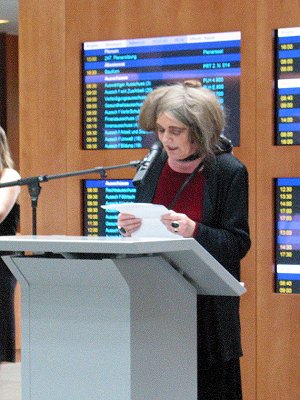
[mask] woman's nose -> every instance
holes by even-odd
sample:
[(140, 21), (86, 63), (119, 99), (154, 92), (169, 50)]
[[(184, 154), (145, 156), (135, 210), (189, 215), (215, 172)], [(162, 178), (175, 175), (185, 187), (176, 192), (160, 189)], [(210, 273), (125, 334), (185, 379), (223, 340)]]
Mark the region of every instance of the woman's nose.
[(170, 141), (171, 138), (172, 140), (172, 136), (170, 132), (171, 131), (169, 131), (166, 129), (163, 134), (162, 141), (166, 141), (164, 142)]

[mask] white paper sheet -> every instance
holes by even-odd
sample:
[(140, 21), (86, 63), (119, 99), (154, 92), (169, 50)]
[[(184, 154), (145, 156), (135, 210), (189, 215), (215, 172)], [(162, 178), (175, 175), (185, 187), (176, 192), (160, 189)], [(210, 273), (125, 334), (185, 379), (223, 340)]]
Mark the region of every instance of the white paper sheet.
[(179, 235), (169, 231), (165, 226), (160, 220), (160, 217), (164, 214), (171, 212), (165, 206), (161, 205), (154, 204), (148, 203), (122, 203), (120, 204), (116, 204), (104, 205), (100, 206), (105, 209), (109, 209), (118, 211), (122, 213), (126, 213), (131, 214), (138, 218), (142, 218), (142, 224), (140, 228), (130, 236), (137, 238), (140, 237), (169, 237), (178, 238)]

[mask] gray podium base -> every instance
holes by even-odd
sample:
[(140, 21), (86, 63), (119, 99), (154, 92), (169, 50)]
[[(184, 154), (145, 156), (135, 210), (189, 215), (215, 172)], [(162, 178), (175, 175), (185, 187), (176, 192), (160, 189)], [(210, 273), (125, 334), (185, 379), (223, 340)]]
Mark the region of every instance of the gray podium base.
[(196, 290), (187, 282), (160, 256), (94, 260), (86, 260), (4, 256), (5, 261), (21, 284), (22, 332), (22, 400), (197, 400), (197, 363)]

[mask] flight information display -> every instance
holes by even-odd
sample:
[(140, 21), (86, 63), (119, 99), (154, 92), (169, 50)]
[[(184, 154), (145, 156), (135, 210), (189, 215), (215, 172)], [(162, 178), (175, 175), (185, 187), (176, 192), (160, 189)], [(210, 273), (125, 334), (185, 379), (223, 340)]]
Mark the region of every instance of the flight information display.
[(275, 264), (276, 268), (276, 292), (284, 294), (300, 294), (300, 178), (279, 178), (275, 180), (276, 206), (276, 260)]
[(275, 32), (276, 42), (275, 48), (276, 68), (276, 119), (275, 123), (276, 127), (276, 145), (300, 145), (300, 27), (298, 28), (287, 28), (279, 29)]
[(136, 190), (131, 180), (122, 179), (104, 180), (106, 179), (101, 180), (83, 180), (83, 235), (88, 236), (98, 236), (115, 237), (120, 236), (117, 226), (117, 220), (118, 212), (114, 210), (104, 210), (101, 205), (115, 204), (128, 202), (130, 203), (135, 202)]
[(83, 43), (82, 59), (83, 113), (83, 148), (91, 150), (104, 149), (125, 149), (148, 148), (157, 140), (154, 132), (146, 132), (140, 129), (137, 121), (140, 108), (146, 96), (155, 88), (164, 84), (170, 84), (179, 82), (189, 79), (197, 79), (201, 81), (202, 85), (212, 90), (219, 98), (226, 111), (227, 122), (224, 134), (231, 139), (233, 145), (238, 147), (240, 140), (240, 52), (241, 32), (236, 32), (219, 33), (120, 40), (89, 42)]

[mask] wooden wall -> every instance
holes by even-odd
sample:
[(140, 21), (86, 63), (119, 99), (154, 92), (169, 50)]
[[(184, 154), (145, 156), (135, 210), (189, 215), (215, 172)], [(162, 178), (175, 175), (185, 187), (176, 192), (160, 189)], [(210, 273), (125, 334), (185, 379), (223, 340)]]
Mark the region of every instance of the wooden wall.
[(273, 70), (272, 47), (272, 35), (274, 28), (300, 26), (300, 2), (295, 0), (270, 2), (265, 0), (257, 2), (257, 65), (256, 88), (257, 103), (256, 114), (257, 149), (256, 172), (256, 213), (257, 227), (256, 231), (257, 249), (256, 261), (257, 277), (257, 344), (258, 352), (257, 365), (258, 393), (265, 399), (298, 399), (300, 395), (300, 358), (296, 350), (300, 340), (300, 295), (287, 296), (273, 293), (274, 272), (273, 267), (274, 260), (273, 237), (273, 222), (274, 210), (272, 201), (273, 197), (273, 178), (278, 177), (300, 176), (300, 148), (294, 146), (286, 148), (277, 147), (273, 145)]
[(18, 66), (18, 36), (14, 35), (6, 35), (6, 93), (7, 91), (6, 101), (7, 133), (10, 149), (12, 153), (16, 168), (19, 169), (19, 89)]
[[(251, 251), (243, 261), (242, 278), (249, 290), (241, 299), (242, 307), (241, 312), (244, 354), (242, 365), (245, 400), (283, 399), (294, 400), (299, 399), (299, 358), (295, 354), (300, 337), (299, 296), (281, 296), (273, 293), (273, 211), (272, 178), (278, 176), (299, 175), (300, 149), (294, 147), (280, 149), (273, 146), (273, 53), (272, 45), (273, 31), (276, 27), (300, 26), (299, 2), (294, 0), (257, 0), (252, 2), (227, 0), (163, 0), (109, 0), (51, 0), (19, 0), (20, 19), (19, 41), (20, 87), (20, 169), (23, 177), (53, 174), (76, 170), (122, 163), (141, 158), (145, 154), (145, 150), (93, 151), (81, 151), (81, 43), (86, 41), (155, 36), (190, 34), (241, 30), (242, 34), (241, 123), (241, 146), (235, 149), (235, 154), (247, 165), (250, 176), (250, 222), (252, 241)], [(43, 183), (38, 207), (37, 226), (38, 234), (62, 234), (81, 235), (81, 210), (79, 177)], [(21, 234), (28, 234), (32, 232), (30, 199), (25, 187), (21, 193), (22, 211)], [(118, 170), (109, 174), (110, 179), (133, 176), (133, 171)]]
[(1, 98), (0, 107), (0, 125), (5, 131), (7, 126), (6, 122), (6, 34), (4, 33), (0, 33), (0, 100)]
[(18, 36), (14, 35), (9, 35), (5, 33), (0, 33), (0, 111), (0, 125), (6, 132), (15, 163), (17, 168), (19, 168), (19, 113), (18, 109), (19, 101), (18, 74)]

